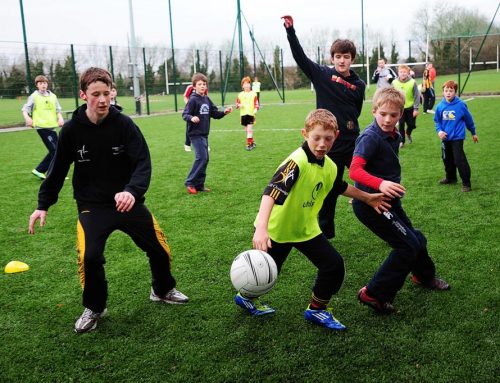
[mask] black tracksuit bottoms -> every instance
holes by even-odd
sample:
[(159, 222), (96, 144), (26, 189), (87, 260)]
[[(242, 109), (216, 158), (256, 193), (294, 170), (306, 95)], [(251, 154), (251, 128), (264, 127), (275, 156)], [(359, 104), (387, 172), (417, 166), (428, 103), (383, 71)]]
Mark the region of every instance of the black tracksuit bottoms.
[[(138, 247), (148, 255), (152, 277), (152, 288), (157, 295), (163, 295), (175, 286), (176, 282), (171, 273), (171, 253), (165, 237), (155, 218), (143, 203), (137, 203), (130, 212), (119, 213), (114, 206), (84, 207), (79, 207), (79, 217), (77, 225), (77, 247), (80, 283), (83, 289), (83, 306), (95, 312), (101, 312), (105, 309), (108, 294), (104, 268), (105, 263), (104, 250), (107, 239), (113, 231), (119, 230), (129, 235)], [(128, 254), (121, 254), (122, 258)]]
[(268, 249), (268, 254), (275, 260), (279, 273), (292, 248), (294, 247), (307, 257), (314, 265), (318, 269), (315, 283), (312, 290), (315, 297), (325, 301), (329, 301), (331, 297), (339, 291), (344, 280), (345, 272), (344, 262), (342, 257), (330, 243), (324, 235), (321, 234), (307, 241), (290, 243), (279, 243), (271, 241), (272, 247)]
[(400, 199), (395, 199), (390, 202), (392, 206), (387, 213), (379, 214), (370, 206), (357, 200), (353, 200), (353, 210), (358, 219), (375, 234), (386, 242), (392, 249), (388, 256), (367, 286), (369, 295), (376, 298), (382, 302), (393, 302), (397, 292), (401, 289), (409, 273), (413, 273), (418, 279), (424, 283), (430, 282), (435, 277), (435, 267), (427, 249), (427, 241), (425, 237), (419, 230), (415, 229), (402, 207)]

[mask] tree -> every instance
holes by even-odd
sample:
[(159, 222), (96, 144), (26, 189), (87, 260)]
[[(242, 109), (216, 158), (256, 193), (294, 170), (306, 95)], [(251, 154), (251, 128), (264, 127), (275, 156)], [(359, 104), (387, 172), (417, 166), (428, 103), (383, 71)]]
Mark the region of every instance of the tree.
[(5, 79), (4, 83), (5, 87), (4, 93), (6, 97), (10, 98), (14, 98), (20, 95), (25, 93), (25, 85), (26, 79), (24, 70), (19, 69), (17, 66), (13, 65), (11, 68), (9, 75)]
[[(450, 71), (456, 71), (457, 49), (457, 36), (465, 36), (482, 35), (487, 31), (489, 24), (489, 20), (484, 16), (479, 14), (478, 10), (470, 10), (445, 2), (438, 2), (431, 11), (425, 5), (417, 12), (412, 32), (419, 40), (422, 43), (426, 41), (428, 34), (431, 38), (430, 43), (430, 50), (433, 56), (432, 60), (439, 71), (443, 72)], [(461, 38), (461, 50), (460, 54), (465, 56), (461, 60), (464, 64), (462, 69), (467, 69), (468, 57), (469, 48), (474, 45), (477, 40), (466, 38)], [(492, 49), (491, 57), (496, 57), (495, 48), (497, 47), (492, 44), (491, 48), (486, 46), (482, 49)], [(489, 33), (498, 33), (500, 28), (494, 27)], [(480, 46), (475, 45), (476, 49)]]
[(394, 42), (392, 42), (391, 45), (391, 49), (390, 62), (393, 64), (397, 64), (399, 59), (399, 54), (397, 51), (396, 47), (396, 43)]

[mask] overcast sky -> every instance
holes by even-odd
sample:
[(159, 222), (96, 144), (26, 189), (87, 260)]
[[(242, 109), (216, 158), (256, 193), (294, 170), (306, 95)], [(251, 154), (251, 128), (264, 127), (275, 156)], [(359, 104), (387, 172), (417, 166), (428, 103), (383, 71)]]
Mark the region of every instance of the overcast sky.
[[(23, 0), (28, 42), (65, 43), (92, 45), (111, 45), (126, 46), (129, 31), (129, 0)], [(341, 37), (358, 38), (361, 27), (361, 0), (239, 0), (246, 20), (254, 29), (257, 42), (266, 48), (274, 43), (286, 48), (287, 44), (280, 16), (287, 14), (293, 15), (298, 37), (324, 33), (329, 46), (333, 38), (333, 31), (340, 31)], [(237, 11), (237, 0), (171, 0), (173, 22), (174, 48), (189, 48), (209, 41), (213, 49), (219, 49), (222, 44), (232, 41)], [(408, 1), (364, 0), (364, 18), (369, 34), (383, 34), (382, 38), (387, 44), (393, 39), (400, 42), (411, 39), (408, 26), (417, 10), (425, 4), (432, 8), (440, 0)], [(168, 0), (133, 0), (135, 31), (138, 41), (144, 45), (160, 45), (170, 47), (170, 34)], [(1, 12), (0, 41), (23, 41), (19, 0), (0, 0)], [(490, 21), (498, 5), (498, 0), (453, 0), (452, 4), (476, 10)], [(248, 28), (243, 20), (244, 39), (248, 39)], [(500, 17), (497, 15), (496, 26)]]

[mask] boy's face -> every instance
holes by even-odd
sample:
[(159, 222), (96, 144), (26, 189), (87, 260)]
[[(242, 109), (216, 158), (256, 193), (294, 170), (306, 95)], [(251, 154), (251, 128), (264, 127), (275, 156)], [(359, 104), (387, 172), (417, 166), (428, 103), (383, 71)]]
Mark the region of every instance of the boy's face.
[(48, 87), (48, 83), (45, 81), (38, 81), (36, 85), (37, 89), (41, 92), (43, 92), (47, 91)]
[(110, 86), (101, 81), (97, 81), (88, 85), (88, 89), (84, 92), (80, 89), (80, 97), (87, 102), (87, 113), (92, 116), (99, 120), (103, 118), (108, 114), (110, 105), (110, 93), (111, 91)]
[(445, 98), (447, 102), (451, 102), (455, 97), (456, 93), (455, 89), (452, 87), (445, 87), (443, 90), (443, 95)]
[(402, 116), (402, 112), (400, 108), (393, 103), (386, 103), (377, 108), (373, 108), (372, 113), (378, 125), (384, 132), (389, 133), (393, 132), (397, 123)]
[(196, 82), (194, 87), (197, 94), (201, 95), (205, 95), (207, 87), (207, 83), (204, 81), (200, 80)]
[(399, 69), (398, 72), (398, 76), (400, 80), (404, 81), (408, 79), (409, 77), (409, 71), (406, 69)]
[(244, 82), (242, 86), (242, 87), (245, 92), (249, 92), (251, 89), (251, 84), (248, 82)]
[(332, 58), (332, 62), (337, 72), (344, 76), (348, 76), (350, 73), (350, 67), (352, 63), (352, 58), (350, 53), (341, 53), (335, 52)]
[(321, 124), (316, 124), (311, 131), (307, 131), (303, 128), (301, 132), (307, 143), (309, 148), (316, 158), (321, 160), (329, 152), (333, 145), (333, 144), (339, 133), (339, 131), (325, 130)]
[(111, 88), (110, 92), (110, 96), (111, 100), (114, 100), (115, 99), (117, 94), (117, 90), (115, 88)]
[(377, 63), (378, 67), (378, 68), (383, 69), (385, 66), (385, 62), (382, 58), (380, 61), (379, 59)]

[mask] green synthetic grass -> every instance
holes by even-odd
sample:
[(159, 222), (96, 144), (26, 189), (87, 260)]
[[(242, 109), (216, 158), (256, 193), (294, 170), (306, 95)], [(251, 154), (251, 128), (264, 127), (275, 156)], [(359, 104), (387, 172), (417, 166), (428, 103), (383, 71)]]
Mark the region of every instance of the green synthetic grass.
[[(184, 123), (179, 114), (136, 119), (150, 146), (153, 164), (153, 177), (146, 202), (165, 232), (173, 252), (173, 272), (180, 290), (192, 299), (188, 305), (175, 307), (149, 302), (150, 275), (147, 258), (126, 235), (116, 232), (109, 238), (106, 249), (106, 271), (109, 284), (108, 316), (100, 321), (95, 332), (76, 336), (72, 326), (83, 310), (77, 273), (75, 243), (76, 212), (70, 181), (65, 184), (58, 203), (50, 209), (46, 226), (33, 236), (27, 234), (28, 217), (35, 207), (39, 181), (29, 173), (46, 151), (34, 130), (0, 134), (0, 198), (0, 266), (13, 259), (29, 263), (30, 271), (18, 274), (0, 274), (0, 382), (11, 382), (479, 382), (493, 382), (498, 380), (499, 280), (498, 275), (500, 182), (498, 176), (498, 98), (477, 98), (467, 102), (478, 127), (479, 144), (473, 144), (469, 134), (464, 147), (472, 169), (472, 193), (460, 193), (460, 185), (446, 186), (437, 184), (444, 174), (439, 145), (430, 114), (418, 116), (414, 142), (401, 151), (403, 182), (407, 189), (403, 204), (415, 226), (423, 230), (439, 274), (452, 284), (452, 291), (436, 293), (422, 290), (407, 282), (395, 300), (396, 314), (380, 317), (356, 302), (356, 292), (369, 280), (390, 249), (357, 221), (346, 198), (340, 197), (337, 208), (337, 236), (332, 242), (345, 259), (346, 275), (344, 286), (331, 302), (336, 317), (349, 327), (345, 333), (335, 333), (305, 323), (303, 316), (315, 276), (315, 269), (300, 253), (293, 251), (285, 264), (276, 286), (264, 299), (278, 310), (272, 318), (249, 318), (233, 302), (234, 292), (229, 279), (230, 263), (238, 253), (251, 247), (252, 227), (263, 189), (279, 163), (302, 142), (299, 130), (308, 111), (315, 107), (312, 102), (265, 106), (258, 114), (255, 129), (256, 151), (244, 151), (245, 137), (236, 112), (212, 124), (207, 184), (214, 192), (193, 196), (186, 193), (182, 183), (193, 161), (193, 153), (183, 152)], [(371, 121), (370, 105), (366, 103), (360, 121), (363, 127)]]
[[(475, 94), (498, 94), (500, 87), (500, 74), (494, 70), (486, 70), (484, 71), (472, 72), (464, 91), (464, 95)], [(20, 97), (16, 99), (0, 99), (0, 127), (20, 126), (24, 124), (21, 110), (27, 99)], [(175, 111), (175, 102), (174, 95), (163, 96), (161, 95), (149, 95), (150, 114), (173, 112)], [(314, 99), (314, 95), (309, 88), (290, 91), (286, 89), (284, 94), (286, 103), (306, 102)], [(133, 97), (118, 97), (118, 101), (124, 109), (124, 113), (131, 115), (136, 113), (136, 109), (135, 102)], [(282, 103), (282, 100), (276, 91), (263, 91), (261, 94), (261, 101), (264, 105), (270, 103)], [(59, 101), (64, 112), (62, 117), (66, 119), (68, 114), (66, 112), (75, 110), (75, 102), (74, 98), (60, 98)], [(436, 94), (440, 98), (442, 84), (448, 80), (453, 80), (458, 81), (457, 75), (449, 75), (445, 76), (438, 76), (436, 83)], [(220, 106), (222, 103), (222, 98), (220, 89), (211, 88), (210, 93), (210, 97), (215, 104)], [(233, 92), (225, 95), (224, 105), (234, 105), (237, 94)], [(182, 111), (184, 104), (182, 93), (177, 96), (177, 109)], [(371, 99), (376, 88), (373, 83), (366, 93), (366, 98)], [(142, 115), (147, 115), (147, 107), (144, 102), (141, 106)], [(464, 84), (468, 73), (461, 74), (461, 88)], [(420, 85), (421, 79), (416, 79)], [(78, 103), (82, 104), (81, 99)]]

